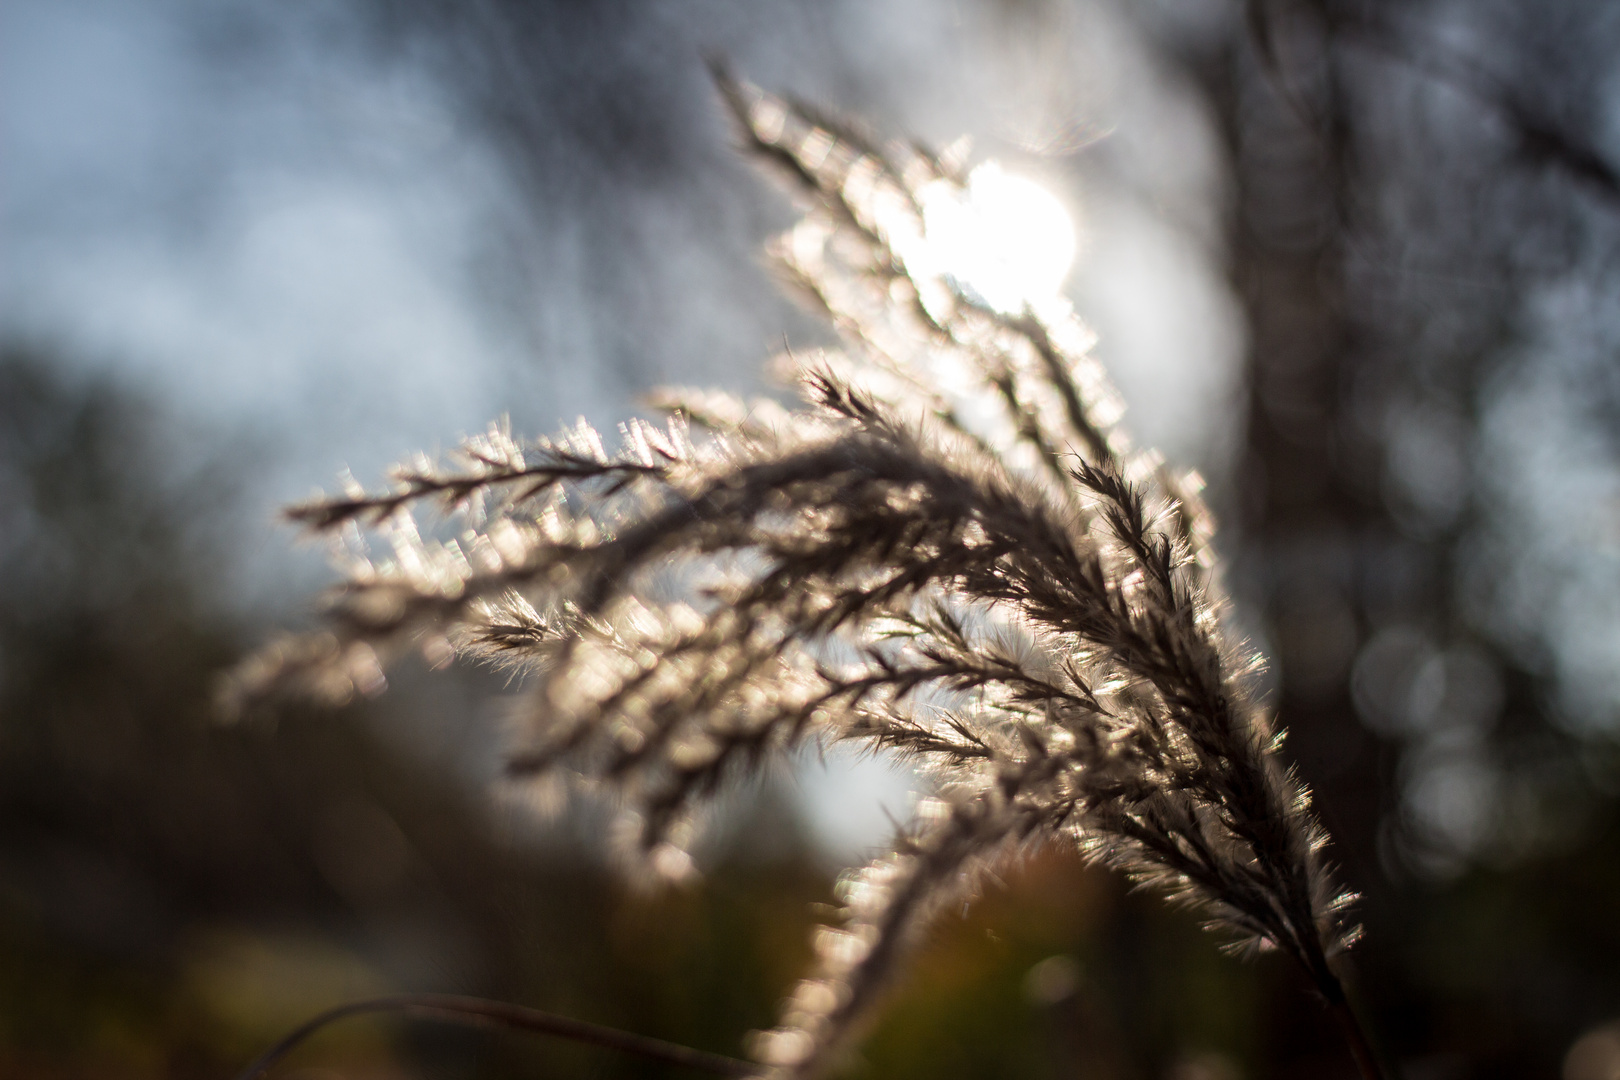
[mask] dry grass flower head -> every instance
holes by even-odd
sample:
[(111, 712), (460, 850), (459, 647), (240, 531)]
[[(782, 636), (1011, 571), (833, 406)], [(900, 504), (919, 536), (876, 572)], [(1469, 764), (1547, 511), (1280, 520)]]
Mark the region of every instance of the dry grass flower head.
[[(1122, 409), (1090, 349), (1091, 336), (1058, 293), (1066, 258), (1034, 246), (997, 250), (985, 227), (1016, 231), (1045, 212), (1015, 178), (913, 145), (882, 143), (859, 129), (719, 74), (719, 83), (747, 147), (791, 181), (808, 211), (771, 249), (785, 279), (839, 330), (842, 349), (779, 358), (803, 401), (797, 408), (709, 391), (660, 391), (667, 423), (627, 422), (613, 452), (584, 424), (555, 438), (521, 442), (497, 426), (438, 462), (410, 461), (383, 493), (353, 490), (291, 509), (299, 525), (351, 540), (322, 634), (274, 643), (241, 668), (230, 692), (237, 703), (285, 691), (336, 701), (380, 691), (390, 662), (413, 649), (435, 664), (462, 657), (522, 674), (524, 713), (505, 768), (510, 781), (553, 794), (610, 791), (624, 811), (618, 841), (650, 873), (681, 876), (699, 815), (723, 784), (809, 743), (854, 742), (904, 755), (935, 790), (887, 853), (840, 880), (841, 917), (815, 936), (816, 967), (788, 996), (777, 1027), (752, 1039), (760, 1070), (781, 1078), (818, 1075), (859, 1024), (933, 915), (968, 900), (984, 873), (1037, 843), (1066, 843), (1204, 916), (1231, 948), (1286, 953), (1354, 1030), (1331, 959), (1354, 940), (1306, 789), (1279, 758), (1281, 736), (1247, 688), (1258, 659), (1223, 630), (1224, 602), (1199, 481), (1128, 445), (1117, 425)], [(442, 541), (417, 526), (426, 505), (464, 529)], [(1376, 1069), (1358, 1033), (1351, 1037), (1364, 1071)], [(362, 534), (382, 540), (387, 555), (366, 554)]]

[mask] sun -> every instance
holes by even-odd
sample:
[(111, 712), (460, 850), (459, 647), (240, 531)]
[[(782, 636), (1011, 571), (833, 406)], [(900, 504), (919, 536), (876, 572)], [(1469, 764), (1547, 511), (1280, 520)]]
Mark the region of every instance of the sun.
[(964, 186), (937, 180), (922, 189), (923, 238), (907, 261), (911, 267), (954, 279), (962, 288), (1000, 312), (1015, 313), (1059, 293), (1075, 256), (1076, 240), (1074, 223), (1061, 201), (1034, 181), (1007, 172), (996, 162), (986, 162), (973, 170)]

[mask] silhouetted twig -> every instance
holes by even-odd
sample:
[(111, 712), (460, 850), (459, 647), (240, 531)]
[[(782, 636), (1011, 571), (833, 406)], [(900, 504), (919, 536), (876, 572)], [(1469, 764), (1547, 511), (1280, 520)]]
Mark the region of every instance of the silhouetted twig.
[(1412, 33), (1401, 33), (1386, 20), (1363, 15), (1343, 21), (1338, 28), (1344, 36), (1464, 95), (1495, 114), (1515, 137), (1520, 154), (1529, 159), (1558, 168), (1580, 181), (1614, 209), (1620, 209), (1620, 172), (1596, 146), (1531, 102), (1526, 93), (1479, 62), (1434, 39), (1432, 34), (1414, 42)]

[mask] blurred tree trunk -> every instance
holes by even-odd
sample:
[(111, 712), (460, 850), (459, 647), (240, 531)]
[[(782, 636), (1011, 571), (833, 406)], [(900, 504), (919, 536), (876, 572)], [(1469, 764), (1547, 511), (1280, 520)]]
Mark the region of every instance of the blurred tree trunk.
[[(1228, 239), (1232, 282), (1248, 321), (1247, 414), (1234, 498), (1226, 512), (1238, 546), (1233, 584), (1242, 602), (1269, 626), (1276, 674), (1275, 707), (1289, 734), (1289, 747), (1334, 838), (1333, 854), (1364, 899), (1358, 914), (1374, 923), (1384, 891), (1378, 880), (1377, 835), (1391, 802), (1391, 750), (1359, 724), (1349, 692), (1349, 671), (1368, 624), (1360, 590), (1370, 551), (1389, 530), (1385, 514), (1367, 482), (1371, 452), (1343, 422), (1345, 392), (1357, 362), (1355, 330), (1347, 312), (1344, 262), (1350, 219), (1345, 195), (1356, 163), (1344, 92), (1320, 21), (1302, 13), (1281, 21), (1254, 4), (1246, 22), (1202, 51), (1182, 56), (1215, 109), (1231, 168)], [(1274, 1054), (1294, 1066), (1337, 1076), (1347, 1065), (1333, 1057), (1337, 1041), (1293, 993), (1273, 993), (1269, 1012)]]
[(1290, 734), (1290, 751), (1318, 795), (1340, 858), (1363, 888), (1376, 870), (1376, 830), (1387, 806), (1388, 750), (1357, 721), (1347, 676), (1367, 624), (1361, 589), (1370, 552), (1393, 531), (1375, 490), (1376, 451), (1345, 422), (1345, 400), (1358, 363), (1356, 332), (1346, 307), (1345, 252), (1352, 241), (1346, 193), (1352, 181), (1355, 150), (1343, 87), (1320, 20), (1298, 11), (1281, 20), (1256, 4), (1244, 26), (1185, 59), (1215, 108), (1232, 167), (1228, 250), (1233, 285), (1244, 306), (1249, 330), (1245, 438), (1231, 514), (1241, 548), (1235, 588), (1266, 618), (1278, 674), (1276, 707)]

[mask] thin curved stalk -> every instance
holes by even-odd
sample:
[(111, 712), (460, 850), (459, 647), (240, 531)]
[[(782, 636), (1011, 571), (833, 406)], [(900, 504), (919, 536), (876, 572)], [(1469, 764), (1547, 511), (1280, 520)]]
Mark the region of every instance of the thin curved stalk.
[(551, 1035), (648, 1059), (723, 1076), (741, 1077), (758, 1075), (758, 1067), (745, 1061), (530, 1008), (487, 999), (448, 995), (396, 995), (343, 1004), (322, 1012), (288, 1034), (237, 1075), (236, 1080), (259, 1080), (291, 1051), (323, 1028), (349, 1017), (371, 1013), (396, 1013), (411, 1017), (487, 1028), (519, 1030)]
[(1389, 1074), (1373, 1047), (1366, 1030), (1356, 1010), (1350, 1001), (1342, 983), (1333, 976), (1326, 1007), (1337, 1025), (1363, 1080), (1389, 1080)]

